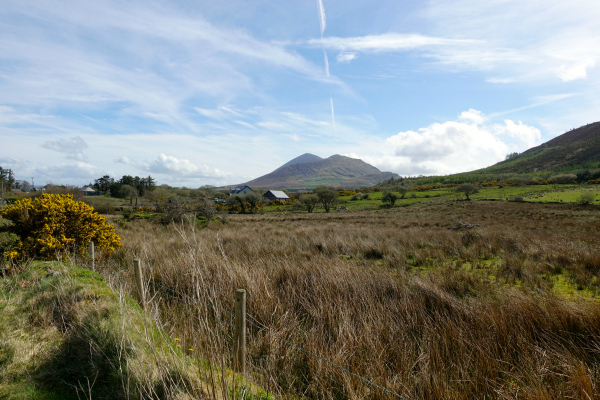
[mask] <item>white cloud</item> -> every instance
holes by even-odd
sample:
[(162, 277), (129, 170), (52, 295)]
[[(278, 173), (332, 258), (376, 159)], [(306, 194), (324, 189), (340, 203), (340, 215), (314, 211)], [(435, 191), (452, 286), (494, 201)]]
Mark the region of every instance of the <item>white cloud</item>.
[(342, 51), (373, 52), (390, 52), (403, 51), (430, 46), (448, 46), (457, 45), (461, 46), (482, 43), (482, 41), (466, 39), (451, 39), (439, 37), (434, 37), (417, 34), (386, 33), (379, 35), (369, 35), (358, 37), (330, 37), (309, 40), (307, 44), (315, 46), (318, 45), (327, 48)]
[(471, 109), (460, 114), (456, 120), (432, 124), (417, 131), (407, 131), (401, 132), (384, 140), (381, 146), (383, 150), (379, 156), (365, 156), (360, 158), (384, 170), (391, 170), (402, 175), (411, 175), (422, 174), (426, 175), (449, 174), (473, 170), (491, 165), (503, 159), (507, 153), (536, 145), (541, 141), (541, 132), (537, 128), (510, 120), (505, 120), (501, 123), (490, 123), (488, 118), (480, 111)]
[(57, 180), (61, 182), (72, 180), (89, 180), (97, 178), (106, 172), (102, 169), (91, 164), (82, 162), (76, 162), (74, 163), (66, 163), (44, 166), (40, 166), (33, 169), (35, 175), (36, 181), (45, 181), (49, 182)]
[(485, 115), (480, 111), (472, 109), (470, 109), (467, 111), (462, 112), (459, 116), (459, 120), (470, 122), (477, 124), (482, 124), (486, 119)]
[(42, 147), (48, 149), (53, 150), (60, 153), (65, 154), (66, 158), (81, 161), (86, 161), (87, 158), (82, 151), (88, 148), (88, 144), (80, 136), (76, 136), (69, 139), (61, 139), (54, 141), (48, 141), (43, 144), (42, 143)]
[(593, 68), (595, 65), (595, 61), (592, 59), (588, 59), (581, 62), (570, 65), (572, 66), (562, 65), (557, 71), (557, 76), (561, 79), (566, 82), (581, 79), (587, 78), (587, 70)]
[(10, 157), (3, 157), (1, 158), (0, 159), (0, 166), (7, 168), (5, 167), (9, 166), (14, 166), (19, 164), (23, 162)]
[(356, 53), (352, 52), (342, 52), (338, 54), (336, 58), (338, 63), (349, 63), (353, 60), (357, 58), (357, 57)]
[(136, 162), (125, 156), (120, 156), (113, 160), (113, 162), (122, 164), (135, 166), (139, 165)]
[(213, 119), (218, 120), (230, 119), (234, 117), (242, 118), (246, 116), (240, 111), (229, 107), (223, 106), (216, 109), (208, 109), (196, 107), (193, 108), (196, 112), (205, 117)]
[(232, 176), (232, 173), (223, 172), (218, 169), (209, 167), (201, 164), (195, 164), (186, 159), (160, 154), (157, 159), (144, 166), (144, 169), (153, 173), (163, 174), (183, 177), (204, 178), (226, 178)]
[(490, 78), (486, 79), (486, 82), (493, 83), (505, 84), (514, 82), (516, 80), (513, 78)]
[[(597, 20), (600, 10), (600, 1), (565, 2), (561, 0), (533, 1), (511, 0), (474, 2), (470, 0), (431, 0), (421, 14), (431, 25), (430, 33), (443, 37), (465, 37), (481, 39), (484, 44), (467, 48), (438, 48), (431, 56), (438, 59), (442, 65), (451, 65), (457, 68), (471, 67), (483, 70), (492, 70), (501, 77), (492, 77), (486, 80), (493, 83), (504, 83), (518, 81), (553, 81), (557, 76), (564, 81), (585, 78), (594, 60), (600, 60), (600, 25)], [(507, 29), (507, 22), (511, 24), (511, 28)]]
[(520, 143), (528, 148), (540, 144), (541, 140), (541, 134), (540, 130), (534, 127), (524, 124), (520, 121), (516, 122), (506, 119), (504, 121), (504, 125), (500, 124), (495, 124), (490, 127), (495, 135), (501, 137), (509, 137), (517, 139)]
[(300, 142), (302, 139), (297, 134), (293, 133), (294, 134), (286, 134), (285, 136), (289, 137), (293, 142)]

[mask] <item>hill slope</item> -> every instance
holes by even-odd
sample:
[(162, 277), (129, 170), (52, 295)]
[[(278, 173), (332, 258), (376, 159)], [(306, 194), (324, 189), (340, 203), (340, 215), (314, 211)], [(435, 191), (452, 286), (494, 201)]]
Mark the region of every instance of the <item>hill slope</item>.
[(361, 160), (339, 155), (334, 155), (326, 159), (320, 159), (310, 162), (293, 162), (299, 159), (308, 159), (318, 157), (310, 154), (304, 154), (270, 173), (245, 183), (250, 186), (278, 188), (313, 186), (333, 184), (340, 184), (356, 186), (369, 186), (398, 175), (388, 172), (383, 172)]
[(476, 173), (529, 173), (541, 170), (554, 170), (565, 167), (572, 167), (583, 166), (587, 164), (600, 162), (600, 122), (595, 122), (567, 132), (539, 146), (530, 149), (511, 159), (503, 161), (485, 169), (474, 171)]

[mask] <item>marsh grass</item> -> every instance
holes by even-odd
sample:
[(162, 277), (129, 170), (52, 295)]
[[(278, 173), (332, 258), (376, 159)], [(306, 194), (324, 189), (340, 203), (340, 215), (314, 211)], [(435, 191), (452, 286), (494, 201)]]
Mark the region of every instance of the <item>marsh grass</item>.
[[(192, 224), (176, 224), (166, 227), (139, 220), (118, 228), (125, 247), (113, 255), (113, 263), (127, 269), (134, 258), (140, 258), (146, 267), (146, 278), (179, 292), (174, 293), (149, 284), (154, 310), (168, 331), (201, 351), (207, 363), (222, 368), (231, 365), (233, 292), (239, 287), (248, 290), (248, 315), (270, 332), (405, 397), (424, 399), (523, 398), (529, 399), (592, 398), (600, 396), (600, 306), (595, 297), (598, 289), (600, 226), (597, 209), (584, 207), (501, 202), (451, 202), (375, 211), (328, 214), (232, 215), (227, 225), (209, 223), (203, 230)], [(295, 396), (314, 398), (390, 398), (394, 397), (249, 325), (248, 358), (250, 379), (268, 392), (282, 397)], [(128, 279), (114, 264), (103, 267), (103, 274), (128, 285)], [(449, 230), (457, 220), (481, 225), (474, 231)], [(185, 295), (199, 298), (199, 303), (189, 302)], [(574, 297), (561, 291), (571, 287)]]

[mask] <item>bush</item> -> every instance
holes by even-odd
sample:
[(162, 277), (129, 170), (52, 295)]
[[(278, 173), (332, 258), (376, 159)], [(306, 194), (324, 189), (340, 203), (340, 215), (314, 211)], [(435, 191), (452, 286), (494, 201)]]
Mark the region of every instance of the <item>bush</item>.
[(596, 196), (595, 192), (588, 191), (584, 193), (578, 198), (577, 203), (581, 205), (589, 205), (594, 203)]
[(0, 260), (6, 261), (7, 257), (9, 253), (19, 240), (19, 237), (16, 235), (7, 231), (12, 225), (12, 222), (1, 217), (0, 218)]
[(551, 178), (550, 181), (557, 184), (571, 184), (576, 183), (578, 177), (574, 174), (561, 174), (563, 175), (558, 175)]
[(10, 206), (0, 210), (0, 216), (11, 220), (13, 224), (6, 230), (18, 236), (19, 240), (11, 249), (5, 252), (11, 259), (22, 260), (28, 258), (34, 258), (53, 259), (60, 251), (76, 250), (79, 254), (83, 254), (89, 242), (93, 241), (97, 248), (111, 251), (121, 246), (120, 237), (114, 233), (114, 227), (106, 223), (105, 218), (94, 212), (93, 208), (82, 202), (74, 201), (72, 195), (43, 194), (39, 197), (23, 199)]
[(391, 207), (392, 206), (394, 205), (398, 198), (398, 197), (395, 193), (387, 191), (382, 195), (381, 199), (382, 203), (389, 203)]
[(81, 200), (85, 203), (94, 208), (94, 210), (100, 214), (108, 215), (115, 213), (115, 209), (114, 204), (110, 199), (103, 197), (96, 197), (88, 196), (90, 197), (85, 197)]
[(465, 183), (456, 187), (455, 191), (459, 193), (464, 194), (466, 198), (466, 200), (470, 200), (470, 196), (479, 192), (478, 188), (474, 185), (469, 183)]

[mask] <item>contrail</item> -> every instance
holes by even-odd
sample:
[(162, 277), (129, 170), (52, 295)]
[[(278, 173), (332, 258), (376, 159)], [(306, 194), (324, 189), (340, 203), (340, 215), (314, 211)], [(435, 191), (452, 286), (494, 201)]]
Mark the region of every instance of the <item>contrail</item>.
[(326, 51), (324, 50), (323, 49), (324, 55), (325, 71), (328, 78), (330, 76), (329, 67), (328, 57)]
[(336, 126), (335, 124), (335, 120), (334, 107), (332, 98), (330, 95), (331, 112), (332, 116), (332, 120), (334, 129), (334, 133), (338, 134), (337, 133)]
[[(322, 0), (317, 0), (318, 6), (319, 15), (320, 29), (321, 39), (323, 40), (323, 35), (326, 28), (326, 17), (324, 8)], [(329, 77), (330, 75), (328, 57), (323, 44), (322, 40), (322, 47), (324, 55), (324, 60), (326, 76)], [(335, 135), (337, 132), (335, 122), (335, 115), (333, 101), (332, 97), (330, 95), (330, 100), (332, 119), (333, 126)]]
[(320, 21), (320, 26), (321, 38), (326, 28), (326, 17), (322, 0), (317, 0), (318, 2), (318, 6)]

